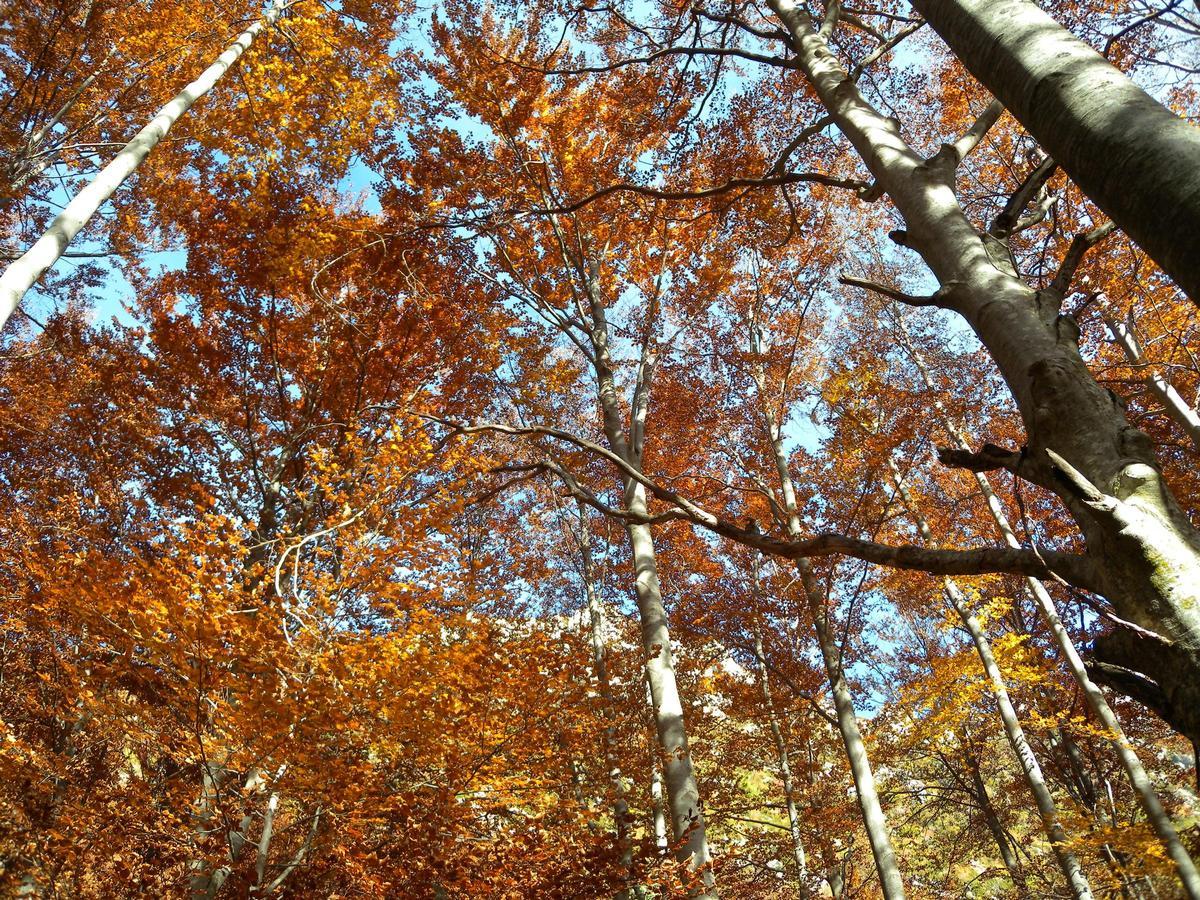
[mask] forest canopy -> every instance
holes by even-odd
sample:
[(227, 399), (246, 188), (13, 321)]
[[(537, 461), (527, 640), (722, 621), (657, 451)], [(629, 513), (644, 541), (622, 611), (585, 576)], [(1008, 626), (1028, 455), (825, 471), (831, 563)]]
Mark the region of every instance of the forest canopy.
[(1200, 6), (1185, 0), (502, 0), (0, 1), (0, 895), (33, 898), (846, 898), (1200, 898), (1200, 361)]

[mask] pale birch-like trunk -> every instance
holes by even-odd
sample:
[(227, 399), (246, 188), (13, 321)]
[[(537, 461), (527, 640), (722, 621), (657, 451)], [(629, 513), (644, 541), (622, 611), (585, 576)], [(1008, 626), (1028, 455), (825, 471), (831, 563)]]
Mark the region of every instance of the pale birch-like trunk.
[(1141, 374), (1143, 382), (1161, 403), (1168, 414), (1185, 432), (1195, 448), (1200, 452), (1200, 415), (1179, 393), (1167, 378), (1157, 372), (1145, 358), (1131, 318), (1127, 324), (1109, 317), (1105, 317), (1104, 321), (1110, 333), (1112, 341), (1121, 348), (1130, 367)]
[[(688, 748), (682, 701), (677, 685), (668, 621), (660, 586), (651, 527), (642, 522), (649, 514), (646, 487), (626, 475), (622, 480), (624, 507), (633, 517), (625, 523), (633, 560), (642, 644), (666, 792), (666, 804), (679, 859), (693, 871), (699, 871), (702, 888), (697, 897), (717, 897), (698, 786)], [(651, 385), (656, 358), (652, 336), (645, 336), (632, 399), (628, 429), (624, 423), (609, 346), (608, 316), (598, 281), (598, 267), (589, 262), (585, 277), (586, 302), (592, 319), (589, 335), (603, 430), (611, 450), (635, 470), (641, 469)]]
[[(837, 724), (846, 751), (858, 802), (885, 900), (902, 900), (904, 893), (903, 880), (891, 841), (890, 831), (858, 724), (852, 696), (844, 671), (840, 649), (830, 626), (825, 601), (809, 560), (803, 557), (796, 560), (803, 593), (830, 686)], [(761, 414), (768, 435), (786, 517), (785, 525), (790, 537), (798, 540), (802, 535), (796, 492), (789, 468), (780, 422), (768, 403), (764, 371), (757, 365), (753, 372)], [(759, 351), (752, 330), (751, 352)]]
[(275, 22), (287, 4), (286, 0), (273, 0), (263, 17), (248, 27), (199, 77), (189, 84), (156, 114), (89, 183), (77, 193), (36, 242), (22, 255), (8, 266), (0, 277), (0, 330), (6, 324), (26, 293), (63, 254), (71, 242), (119, 187), (143, 162), (179, 119), (202, 96), (210, 90), (247, 50), (261, 31)]
[[(1077, 522), (1087, 543), (1089, 588), (1107, 596), (1122, 619), (1134, 623), (1105, 649), (1127, 668), (1150, 677), (1175, 710), (1200, 709), (1200, 535), (1187, 519), (1162, 479), (1150, 439), (1127, 422), (1121, 404), (1095, 381), (1079, 353), (1077, 324), (1061, 313), (1061, 290), (1035, 290), (1017, 277), (1004, 239), (974, 227), (954, 195), (955, 172), (963, 151), (959, 144), (947, 144), (930, 159), (923, 158), (901, 137), (899, 123), (881, 114), (866, 99), (809, 18), (793, 0), (767, 0), (792, 40), (796, 65), (908, 225), (895, 238), (920, 254), (942, 286), (929, 302), (960, 313), (992, 355), (1022, 415), (1029, 444), (1022, 452), (984, 452), (959, 461), (973, 469), (1004, 468), (1059, 495)], [(1177, 851), (1171, 852), (1191, 896), (1197, 897), (1194, 869)], [(1171, 824), (1163, 816), (1155, 821), (1160, 833)], [(1200, 168), (1192, 166), (1186, 178), (1193, 179)], [(1139, 792), (1147, 805), (1153, 791)]]
[(603, 732), (604, 745), (603, 752), (613, 794), (612, 805), (617, 844), (622, 866), (628, 871), (632, 865), (632, 846), (629, 836), (628, 805), (617, 756), (614, 700), (607, 667), (607, 652), (603, 606), (596, 590), (590, 533), (584, 504), (580, 501), (578, 505), (578, 537), (582, 567), (581, 573), (586, 593), (593, 672), (604, 708), (605, 726)]
[[(945, 595), (970, 637), (979, 657), (997, 705), (1006, 737), (1020, 765), (1023, 776), (1033, 796), (1056, 858), (1073, 897), (1077, 900), (1092, 900), (1093, 896), (1089, 883), (1076, 856), (1068, 849), (1066, 836), (1058, 816), (1056, 806), (1037, 759), (1023, 731), (989, 641), (980, 622), (970, 608), (969, 602), (953, 578), (944, 578)], [(915, 505), (894, 461), (889, 460), (896, 489), (906, 509), (916, 525), (923, 543), (932, 547), (937, 545), (927, 521)]]
[(1135, 241), (1196, 301), (1200, 303), (1200, 131), (1160, 103), (1029, 0), (911, 0), (914, 7), (951, 48), (965, 67), (993, 93), (1082, 190)]
[[(754, 635), (754, 650), (760, 691), (776, 751), (778, 769), (782, 784), (797, 875), (797, 893), (802, 898), (808, 898), (811, 894), (808, 885), (807, 857), (803, 842), (800, 826), (799, 814), (794, 795), (794, 787), (787, 745), (782, 732), (771, 692), (768, 672), (760, 629), (756, 629)], [(757, 582), (757, 570), (754, 576)]]
[[(1027, 591), (1043, 615), (1068, 666), (1089, 706), (1110, 735), (1110, 745), (1120, 761), (1144, 811), (1175, 865), (1188, 897), (1192, 900), (1200, 900), (1200, 879), (1194, 863), (1165, 811), (1149, 777), (1110, 706), (1088, 672), (1086, 666), (1059, 616), (1056, 604), (1043, 583), (1029, 576), (1026, 580)], [(914, 345), (897, 310), (896, 319), (901, 340), (919, 372), (925, 386), (934, 398), (933, 403), (940, 425), (954, 443), (962, 450), (969, 448), (965, 436), (936, 396), (937, 390), (924, 359)], [(1021, 545), (997, 495), (983, 471), (974, 474), (981, 495), (1005, 543), (1016, 549)], [(1179, 711), (1179, 715), (1196, 715), (1200, 723), (1200, 713)]]

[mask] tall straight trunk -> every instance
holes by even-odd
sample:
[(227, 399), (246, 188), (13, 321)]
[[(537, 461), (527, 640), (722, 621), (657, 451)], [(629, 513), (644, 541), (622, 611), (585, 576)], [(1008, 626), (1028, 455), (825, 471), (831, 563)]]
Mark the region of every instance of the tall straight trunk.
[(904, 900), (904, 886), (897, 859), (890, 838), (890, 831), (858, 724), (852, 696), (842, 663), (840, 648), (832, 631), (823, 599), (809, 561), (802, 557), (797, 564), (823, 663), (829, 680), (838, 728), (843, 740), (851, 770), (858, 802), (885, 900)]
[[(929, 160), (922, 157), (901, 137), (899, 125), (869, 103), (795, 0), (767, 0), (791, 39), (796, 65), (908, 225), (895, 238), (920, 254), (942, 287), (928, 302), (958, 312), (969, 324), (996, 362), (1022, 416), (1028, 443), (1021, 453), (991, 450), (949, 459), (976, 471), (1002, 467), (1056, 494), (1075, 517), (1086, 543), (1087, 574), (1081, 586), (1107, 596), (1121, 619), (1135, 624), (1106, 645), (1106, 653), (1126, 668), (1152, 679), (1171, 710), (1200, 710), (1200, 535), (1184, 515), (1161, 476), (1150, 439), (1128, 423), (1120, 402), (1095, 381), (1079, 353), (1077, 324), (1061, 313), (1062, 294), (1055, 289), (1035, 290), (1016, 276), (1004, 239), (978, 229), (967, 217), (955, 196), (955, 172), (962, 155), (957, 145), (947, 144)], [(1194, 869), (1179, 853), (1171, 851), (1190, 896), (1198, 898)], [(1188, 182), (1200, 177), (1200, 167), (1192, 164), (1170, 174)], [(1122, 180), (1121, 189), (1132, 194), (1129, 180)], [(1176, 235), (1180, 229), (1163, 227), (1163, 233)], [(1153, 195), (1156, 207), (1164, 202), (1162, 195)], [(1155, 828), (1171, 824), (1161, 816)]]
[(273, 0), (263, 17), (245, 29), (211, 65), (158, 112), (87, 185), (78, 192), (37, 241), (0, 275), (0, 330), (4, 327), (26, 293), (63, 254), (71, 242), (124, 181), (138, 168), (183, 114), (187, 112), (199, 98), (209, 91), (249, 48), (262, 29), (273, 24), (287, 5), (286, 0)]
[[(1200, 879), (1194, 863), (1165, 811), (1148, 775), (1126, 736), (1114, 712), (1089, 674), (1086, 666), (1059, 616), (1055, 602), (1042, 582), (1029, 576), (1026, 580), (1026, 589), (1045, 619), (1069, 669), (1079, 685), (1086, 702), (1110, 735), (1110, 745), (1120, 761), (1144, 811), (1175, 865), (1187, 895), (1192, 900), (1200, 900)], [(934, 407), (943, 429), (961, 451), (969, 449), (965, 436), (936, 397), (936, 387), (924, 359), (912, 343), (901, 317), (896, 315), (901, 339), (918, 370), (927, 389), (935, 396)], [(1005, 543), (1014, 548), (1022, 546), (986, 474), (976, 471), (974, 475), (981, 495)], [(1178, 730), (1181, 725), (1200, 735), (1200, 710), (1180, 710), (1160, 710)]]
[(970, 775), (974, 793), (989, 832), (991, 834), (1019, 898), (1026, 900), (1030, 897), (1029, 889), (1019, 860), (1012, 842), (1003, 826), (980, 771), (979, 760), (968, 747), (963, 754)]
[[(829, 623), (826, 605), (809, 560), (803, 557), (796, 560), (803, 593), (830, 686), (838, 729), (842, 737), (856, 790), (857, 801), (867, 834), (885, 900), (902, 900), (904, 893), (903, 880), (890, 837), (890, 831), (858, 724), (851, 691), (845, 676), (840, 649)], [(781, 424), (768, 404), (764, 371), (757, 365), (753, 374), (756, 385), (760, 411), (767, 431), (786, 516), (786, 528), (792, 539), (800, 539), (802, 532), (795, 488), (788, 465)]]
[(966, 68), (1005, 106), (1082, 190), (1124, 230), (1196, 301), (1200, 303), (1200, 131), (1152, 98), (1132, 81), (1029, 0), (912, 0), (912, 5), (951, 48)]
[[(1092, 900), (1093, 896), (1088, 881), (1076, 856), (1068, 849), (1066, 836), (1058, 816), (1056, 806), (1037, 759), (1023, 731), (989, 641), (978, 619), (972, 611), (966, 597), (952, 578), (944, 578), (946, 597), (971, 638), (989, 682), (991, 692), (996, 701), (1005, 734), (1020, 765), (1023, 776), (1033, 796), (1056, 858), (1073, 897), (1077, 900)], [(923, 543), (931, 547), (937, 546), (928, 523), (915, 505), (895, 463), (890, 461), (894, 483), (903, 503), (917, 527)]]
[[(699, 790), (688, 746), (682, 703), (675, 673), (668, 621), (659, 581), (651, 527), (640, 520), (650, 517), (645, 485), (626, 475), (622, 479), (623, 506), (632, 517), (625, 523), (632, 555), (642, 643), (666, 794), (666, 804), (679, 859), (693, 872), (699, 872), (699, 885), (693, 896), (707, 900), (717, 897)], [(609, 346), (607, 311), (599, 282), (599, 266), (595, 260), (582, 261), (584, 298), (592, 320), (588, 329), (602, 429), (612, 452), (639, 471), (645, 442), (645, 425), (650, 403), (649, 396), (656, 356), (649, 330), (643, 342), (636, 387), (633, 392), (629, 422), (625, 422)]]
[(578, 506), (578, 530), (583, 580), (586, 593), (593, 672), (604, 708), (603, 753), (611, 784), (613, 816), (618, 850), (623, 868), (627, 871), (632, 867), (632, 845), (629, 837), (628, 804), (618, 761), (616, 741), (615, 708), (607, 666), (607, 651), (603, 607), (596, 589), (590, 536), (585, 507), (581, 500)]
[[(632, 522), (627, 527), (636, 577), (636, 592), (647, 671), (672, 831), (679, 848), (676, 854), (693, 870), (699, 870), (706, 890), (696, 896), (714, 897), (709, 851), (699, 793), (688, 745), (682, 703), (676, 680), (667, 619), (659, 584), (653, 540), (649, 526)], [(636, 515), (648, 515), (644, 488), (639, 482), (626, 506)]]
[(1143, 382), (1162, 404), (1167, 413), (1184, 431), (1196, 449), (1200, 451), (1200, 415), (1178, 392), (1169, 380), (1154, 370), (1145, 358), (1131, 320), (1127, 324), (1106, 316), (1104, 320), (1113, 340), (1122, 350), (1130, 366), (1141, 373)]
[[(756, 628), (754, 635), (754, 650), (760, 691), (768, 718), (769, 726), (775, 746), (778, 767), (783, 789), (794, 858), (797, 869), (797, 893), (802, 898), (808, 898), (811, 894), (808, 886), (807, 858), (800, 827), (799, 814), (794, 795), (794, 787), (788, 750), (782, 731), (770, 688), (769, 676), (763, 646), (761, 628)], [(758, 560), (755, 564), (755, 581), (757, 590), (758, 572)]]

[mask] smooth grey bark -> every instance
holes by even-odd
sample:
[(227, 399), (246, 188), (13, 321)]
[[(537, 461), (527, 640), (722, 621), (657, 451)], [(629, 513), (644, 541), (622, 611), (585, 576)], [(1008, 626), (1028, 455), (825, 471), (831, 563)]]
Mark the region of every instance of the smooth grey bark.
[(287, 5), (287, 0), (273, 0), (261, 19), (249, 26), (217, 59), (158, 112), (85, 187), (77, 193), (36, 242), (0, 275), (0, 330), (4, 327), (26, 293), (64, 253), (71, 242), (119, 187), (143, 162), (183, 114), (187, 112), (201, 96), (208, 92), (248, 49), (262, 29), (273, 24)]
[[(1148, 774), (1126, 736), (1114, 712), (1091, 677), (1087, 667), (1059, 616), (1056, 604), (1043, 583), (1038, 579), (1030, 577), (1025, 579), (1027, 592), (1044, 617), (1060, 651), (1090, 708), (1111, 736), (1109, 742), (1126, 773), (1144, 811), (1175, 865), (1187, 896), (1193, 900), (1200, 900), (1200, 879), (1194, 863), (1162, 805)], [(933, 404), (939, 423), (954, 444), (963, 452), (969, 448), (965, 435), (937, 397), (937, 389), (923, 357), (913, 344), (899, 311), (895, 309), (895, 317), (901, 342), (914, 363), (926, 388), (934, 397)], [(973, 472), (980, 494), (1004, 541), (1011, 547), (1020, 547), (1020, 542), (985, 472)], [(1200, 717), (1199, 711), (1179, 711), (1172, 723), (1177, 729), (1191, 725), (1190, 715)], [(1063, 735), (1069, 749), (1073, 744), (1068, 735)]]
[[(1133, 624), (1104, 642), (1105, 659), (1143, 677), (1161, 691), (1171, 710), (1200, 711), (1200, 536), (1184, 515), (1161, 476), (1151, 440), (1127, 421), (1120, 401), (1096, 383), (1079, 353), (1077, 324), (1061, 313), (1062, 292), (1031, 288), (1016, 275), (1006, 241), (973, 225), (959, 204), (954, 191), (959, 152), (949, 143), (930, 159), (923, 158), (901, 137), (899, 123), (881, 114), (867, 101), (805, 13), (791, 0), (767, 0), (791, 39), (796, 65), (908, 225), (895, 238), (920, 254), (942, 287), (927, 303), (957, 311), (970, 325), (996, 363), (1020, 411), (1028, 442), (1020, 452), (989, 448), (978, 454), (953, 453), (947, 461), (978, 471), (1002, 467), (1058, 495), (1077, 522), (1087, 545), (1088, 585), (1110, 599), (1118, 617)], [(1183, 858), (1177, 857), (1185, 881), (1191, 881)]]
[[(830, 686), (838, 728), (844, 743), (858, 802), (885, 900), (904, 900), (903, 880), (890, 838), (890, 831), (858, 724), (852, 694), (845, 676), (840, 649), (829, 623), (825, 601), (809, 560), (803, 557), (795, 560), (803, 593)], [(781, 425), (768, 403), (764, 372), (759, 364), (753, 370), (760, 410), (770, 444), (781, 496), (786, 529), (793, 539), (798, 539), (802, 533), (795, 488), (788, 465)], [(751, 351), (757, 352), (756, 329), (752, 328)]]
[(1155, 260), (1195, 302), (1200, 303), (1200, 131), (1162, 105), (1029, 0), (911, 0), (913, 6), (950, 47), (962, 63), (1005, 106), (1081, 189)]
[[(694, 897), (717, 898), (698, 785), (688, 747), (682, 702), (677, 683), (667, 616), (660, 586), (651, 527), (635, 519), (649, 517), (646, 486), (628, 476), (622, 476), (623, 500), (626, 511), (636, 518), (625, 521), (635, 572), (635, 589), (646, 669), (657, 733), (668, 810), (679, 859), (692, 871), (699, 871), (702, 888)], [(631, 401), (628, 428), (624, 420), (611, 357), (607, 311), (598, 280), (598, 266), (592, 260), (583, 264), (585, 301), (591, 320), (588, 333), (603, 430), (611, 451), (639, 472), (645, 444), (645, 427), (657, 354), (653, 337), (648, 333), (643, 342), (636, 383)]]
[[(976, 650), (995, 699), (1006, 737), (1021, 768), (1023, 776), (1033, 796), (1053, 851), (1073, 897), (1077, 900), (1092, 900), (1093, 896), (1089, 883), (1075, 854), (1068, 849), (1066, 835), (1059, 819), (1055, 803), (1038, 761), (1025, 735), (988, 639), (966, 597), (953, 579), (946, 577), (943, 581), (946, 597), (968, 633)], [(896, 489), (923, 542), (931, 546), (936, 545), (930, 526), (916, 505), (894, 461), (889, 460)]]

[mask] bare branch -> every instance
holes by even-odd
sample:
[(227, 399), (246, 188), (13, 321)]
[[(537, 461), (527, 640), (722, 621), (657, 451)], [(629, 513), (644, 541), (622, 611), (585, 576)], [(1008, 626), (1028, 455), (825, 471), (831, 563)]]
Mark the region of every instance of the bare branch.
[(1049, 289), (1061, 298), (1067, 294), (1072, 280), (1087, 251), (1101, 241), (1115, 230), (1115, 224), (1109, 221), (1087, 232), (1077, 234), (1073, 239), (1066, 255)]
[(539, 208), (528, 210), (528, 214), (545, 215), (559, 215), (573, 212), (602, 198), (618, 192), (627, 192), (656, 199), (673, 200), (698, 200), (722, 195), (736, 190), (790, 185), (800, 183), (814, 183), (860, 191), (868, 187), (867, 182), (851, 179), (844, 179), (822, 173), (806, 172), (756, 178), (733, 178), (723, 184), (701, 189), (686, 191), (663, 190), (630, 183), (621, 183), (605, 187), (579, 200), (559, 207)]

